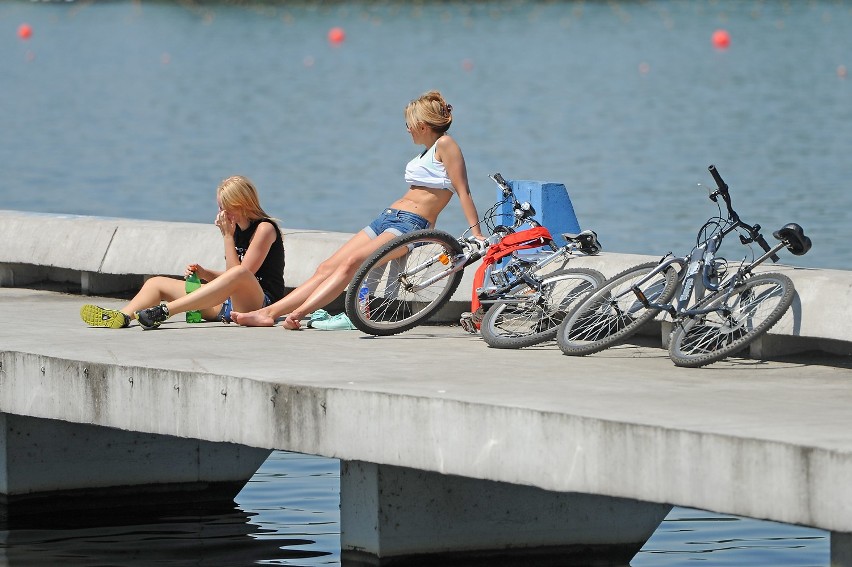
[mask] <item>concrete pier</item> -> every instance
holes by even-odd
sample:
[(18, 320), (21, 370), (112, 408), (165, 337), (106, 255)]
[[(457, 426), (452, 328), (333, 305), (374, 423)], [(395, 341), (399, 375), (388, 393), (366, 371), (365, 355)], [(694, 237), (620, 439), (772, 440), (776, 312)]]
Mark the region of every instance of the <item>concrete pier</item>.
[(440, 558), (455, 559), (469, 555), (492, 554), (489, 564), (498, 565), (503, 561), (517, 566), (517, 554), (534, 554), (537, 566), (554, 559), (554, 565), (605, 563), (625, 566), (650, 537), (671, 509), (670, 505), (588, 494), (552, 492), (529, 486), (481, 480), (373, 463), (344, 461), (341, 468), (341, 542), (343, 560), (354, 565), (381, 565), (379, 558), (431, 556), (433, 564)]
[[(216, 264), (221, 254), (214, 226), (25, 214), (0, 211), (0, 241), (27, 243), (0, 252), (0, 442), (0, 489), (8, 506), (88, 491), (136, 495), (165, 492), (190, 498), (231, 498), (273, 448), (341, 459), (341, 544), (349, 565), (380, 565), (412, 556), (527, 553), (623, 566), (673, 504), (830, 530), (833, 566), (852, 567), (852, 331), (846, 323), (852, 308), (852, 273), (777, 267), (793, 279), (798, 293), (792, 309), (751, 352), (761, 358), (734, 358), (700, 369), (676, 369), (662, 347), (664, 319), (636, 341), (586, 358), (566, 358), (553, 343), (517, 351), (492, 349), (454, 325), (424, 326), (395, 337), (377, 338), (350, 331), (251, 329), (214, 323), (187, 325), (178, 317), (154, 331), (91, 329), (78, 319), (83, 302), (119, 308), (123, 300), (78, 295), (134, 289), (148, 274), (179, 274), (188, 260)], [(287, 230), (287, 285), (296, 286), (348, 235)], [(609, 275), (652, 257), (606, 254), (571, 261)], [(470, 269), (443, 319), (448, 323), (469, 305)], [(173, 258), (174, 242), (198, 242), (187, 258)], [(45, 280), (75, 294), (25, 288)]]
[[(291, 331), (169, 321), (157, 331), (88, 329), (77, 317), (80, 304), (94, 299), (34, 290), (0, 288), (0, 411), (9, 414), (264, 449), (283, 449), (338, 458), (345, 463), (370, 463), (427, 473), (452, 485), (454, 477), (537, 488), (553, 495), (584, 494), (648, 504), (645, 511), (676, 505), (817, 527), (841, 534), (852, 533), (852, 374), (846, 358), (795, 358), (783, 361), (733, 359), (698, 370), (676, 369), (663, 350), (653, 345), (628, 345), (586, 358), (565, 358), (554, 344), (516, 351), (488, 349), (482, 341), (456, 327), (421, 327), (397, 337), (371, 338), (357, 332)], [(838, 559), (848, 556), (849, 536), (838, 534), (833, 551)], [(353, 542), (343, 537), (352, 552), (370, 548), (369, 541)], [(105, 306), (120, 306), (119, 300), (97, 298)], [(352, 501), (344, 495), (341, 504), (344, 514)], [(434, 541), (430, 534), (419, 532), (422, 539)], [(61, 475), (61, 462), (50, 468)], [(599, 503), (588, 510), (606, 510)]]
[[(231, 480), (251, 477), (269, 455), (270, 451), (238, 445), (111, 429), (92, 425), (6, 414), (0, 414), (4, 468), (0, 472), (0, 490), (7, 500), (41, 493), (123, 486), (145, 487), (153, 492), (185, 492), (189, 485), (213, 486), (223, 483), (222, 493), (234, 498), (244, 483), (235, 484)], [(62, 463), (60, 475), (55, 468), (56, 463)], [(181, 487), (168, 491), (169, 484)]]

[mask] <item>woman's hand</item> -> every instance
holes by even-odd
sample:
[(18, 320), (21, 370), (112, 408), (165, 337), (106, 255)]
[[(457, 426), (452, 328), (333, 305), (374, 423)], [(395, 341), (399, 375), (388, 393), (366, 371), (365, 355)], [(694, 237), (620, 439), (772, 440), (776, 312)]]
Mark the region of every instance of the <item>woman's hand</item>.
[(225, 211), (220, 211), (217, 216), (215, 222), (216, 226), (219, 227), (223, 237), (228, 236), (233, 236), (235, 230), (236, 224), (233, 218)]
[(205, 268), (199, 264), (192, 263), (187, 265), (185, 269), (185, 273), (184, 278), (188, 277), (193, 271), (197, 275), (200, 280), (208, 282), (217, 277), (211, 271)]

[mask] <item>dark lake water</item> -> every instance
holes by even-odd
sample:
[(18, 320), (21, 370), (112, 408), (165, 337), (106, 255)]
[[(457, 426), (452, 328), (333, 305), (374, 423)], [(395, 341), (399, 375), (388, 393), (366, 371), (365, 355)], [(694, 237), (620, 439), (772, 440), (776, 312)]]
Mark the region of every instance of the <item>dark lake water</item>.
[[(705, 167), (714, 162), (727, 181), (741, 217), (771, 230), (791, 220), (802, 224), (815, 243), (808, 256), (782, 259), (795, 265), (852, 269), (852, 255), (848, 247), (852, 142), (852, 85), (845, 72), (852, 64), (852, 3), (843, 1), (650, 1), (570, 2), (508, 0), (473, 2), (0, 2), (0, 163), (4, 172), (0, 208), (166, 220), (211, 222), (216, 212), (214, 192), (219, 179), (240, 172), (257, 182), (265, 208), (287, 227), (355, 232), (404, 190), (402, 167), (417, 152), (403, 126), (403, 105), (428, 89), (439, 88), (454, 107), (453, 133), (465, 152), (473, 193), (481, 212), (495, 200), (488, 174), (500, 170), (506, 178), (561, 182), (567, 187), (582, 227), (595, 229), (607, 250), (651, 254), (688, 251), (700, 224), (716, 210), (695, 184), (711, 182)], [(7, 564), (152, 565), (339, 564), (338, 462), (276, 452), (240, 494), (233, 509), (134, 521), (132, 517), (75, 528), (52, 525), (2, 532), (0, 551)], [(677, 508), (631, 564), (635, 567), (685, 564), (827, 566), (829, 541), (825, 532)], [(459, 234), (466, 226), (454, 202), (439, 220), (439, 227)], [(710, 39), (717, 28), (730, 33), (730, 48), (716, 49)], [(344, 29), (345, 41), (330, 44), (327, 33), (335, 26)], [(32, 28), (29, 40), (17, 35), (24, 22)]]
[[(154, 513), (120, 510), (107, 514), (39, 517), (26, 526), (0, 532), (0, 564), (17, 567), (52, 565), (145, 567), (150, 565), (182, 567), (189, 565), (227, 567), (250, 565), (276, 565), (307, 566), (340, 565), (339, 534), (339, 464), (337, 460), (275, 451), (237, 497), (234, 504), (196, 509), (178, 508)], [(829, 538), (820, 530), (710, 513), (686, 508), (675, 508), (629, 565), (633, 567), (671, 567), (694, 564), (721, 567), (766, 566), (827, 567), (829, 563)], [(516, 567), (534, 567), (525, 561)]]

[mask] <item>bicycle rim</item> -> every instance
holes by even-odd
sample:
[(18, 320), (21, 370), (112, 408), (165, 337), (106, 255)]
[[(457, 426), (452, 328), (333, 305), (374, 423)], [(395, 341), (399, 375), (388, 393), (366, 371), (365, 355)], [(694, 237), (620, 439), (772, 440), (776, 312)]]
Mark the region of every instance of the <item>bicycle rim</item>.
[(447, 302), (460, 283), (463, 270), (452, 271), (453, 258), (461, 254), (462, 248), (458, 241), (451, 235), (442, 231), (428, 229), (405, 234), (392, 240), (378, 250), (362, 264), (348, 287), (345, 300), (346, 312), (352, 322), (359, 330), (372, 335), (386, 336), (406, 331), (426, 321)]
[(679, 321), (676, 325), (670, 340), (669, 353), (672, 360), (677, 366), (698, 367), (720, 360), (743, 349), (770, 329), (783, 315), (792, 303), (795, 291), (792, 281), (783, 274), (761, 274), (752, 277), (735, 288), (728, 297), (725, 289), (705, 299), (696, 307), (717, 309), (707, 314)]
[[(580, 302), (559, 326), (556, 336), (560, 349), (567, 355), (585, 355), (598, 352), (628, 338), (640, 330), (641, 326), (658, 314), (660, 309), (646, 309), (630, 290), (642, 279), (657, 267), (658, 263), (645, 263), (626, 270), (607, 280), (600, 288)], [(668, 302), (674, 294), (678, 283), (678, 275), (674, 268), (670, 267), (642, 285), (641, 289), (650, 302), (661, 303)]]
[(526, 284), (515, 290), (508, 296), (492, 305), (486, 312), (481, 325), (480, 331), (484, 341), (490, 346), (496, 348), (523, 348), (554, 339), (557, 328), (574, 302), (598, 288), (604, 281), (603, 275), (595, 270), (580, 268), (555, 271), (544, 278), (539, 289), (535, 289)]

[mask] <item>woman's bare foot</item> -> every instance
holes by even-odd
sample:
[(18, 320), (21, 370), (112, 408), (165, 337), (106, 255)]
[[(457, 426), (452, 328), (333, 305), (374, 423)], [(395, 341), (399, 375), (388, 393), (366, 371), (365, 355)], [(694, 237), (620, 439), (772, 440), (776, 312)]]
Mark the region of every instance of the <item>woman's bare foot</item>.
[(241, 313), (233, 311), (230, 313), (231, 320), (242, 326), (248, 326), (252, 327), (257, 326), (270, 327), (275, 325), (275, 319), (264, 311), (258, 310), (246, 313)]
[(292, 330), (301, 330), (301, 326), (300, 317), (294, 317), (292, 313), (285, 318), (282, 325), (285, 329)]

